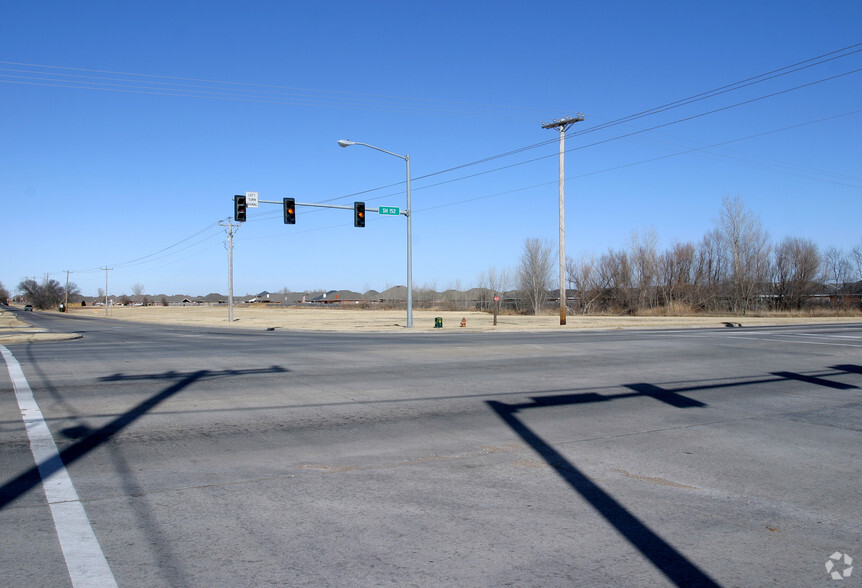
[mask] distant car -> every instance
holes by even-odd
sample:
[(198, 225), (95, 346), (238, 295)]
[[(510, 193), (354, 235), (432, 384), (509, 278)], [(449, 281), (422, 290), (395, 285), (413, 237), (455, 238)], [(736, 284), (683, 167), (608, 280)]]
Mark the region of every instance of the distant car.
[(33, 306), (29, 304), (28, 304), (24, 306), (24, 311), (33, 311)]

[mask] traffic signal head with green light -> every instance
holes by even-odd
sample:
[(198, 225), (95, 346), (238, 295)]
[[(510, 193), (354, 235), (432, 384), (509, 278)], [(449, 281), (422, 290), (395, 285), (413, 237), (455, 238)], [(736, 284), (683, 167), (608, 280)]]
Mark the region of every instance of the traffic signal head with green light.
[(245, 222), (247, 217), (247, 201), (246, 196), (242, 195), (234, 195), (234, 220), (237, 222)]
[(365, 204), (364, 202), (354, 202), (354, 227), (365, 227), (365, 214), (366, 216)]
[(291, 224), (291, 225), (296, 223), (296, 213), (295, 198), (283, 198), (283, 202), (284, 222), (286, 224)]

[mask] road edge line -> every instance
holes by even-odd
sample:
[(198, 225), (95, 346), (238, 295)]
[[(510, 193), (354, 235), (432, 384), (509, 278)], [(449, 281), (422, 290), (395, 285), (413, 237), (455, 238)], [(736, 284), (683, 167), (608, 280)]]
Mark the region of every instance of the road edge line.
[(76, 587), (116, 587), (117, 584), (70, 477), (62, 461), (51, 433), (36, 402), (19, 362), (5, 346), (0, 345), (0, 351), (5, 361), (28, 437), (31, 452), (39, 470), (43, 487), (72, 584)]

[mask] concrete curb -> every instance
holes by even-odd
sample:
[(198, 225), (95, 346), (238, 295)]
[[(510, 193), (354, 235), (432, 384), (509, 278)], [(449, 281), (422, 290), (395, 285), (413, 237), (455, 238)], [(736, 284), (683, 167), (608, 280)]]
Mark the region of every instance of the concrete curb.
[(54, 333), (46, 331), (31, 331), (17, 330), (10, 332), (4, 332), (4, 330), (0, 330), (0, 344), (7, 344), (27, 342), (60, 341), (78, 339), (84, 336), (77, 333)]
[(54, 333), (44, 329), (36, 328), (21, 320), (13, 315), (0, 311), (0, 344), (28, 342), (53, 341), (61, 341), (82, 338), (82, 335), (78, 333)]

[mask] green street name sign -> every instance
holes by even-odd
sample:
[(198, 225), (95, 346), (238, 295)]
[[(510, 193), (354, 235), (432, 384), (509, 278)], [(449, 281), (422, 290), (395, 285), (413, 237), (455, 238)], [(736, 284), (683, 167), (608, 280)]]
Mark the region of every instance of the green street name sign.
[(379, 214), (384, 215), (400, 215), (400, 208), (396, 207), (379, 207), (378, 210)]

